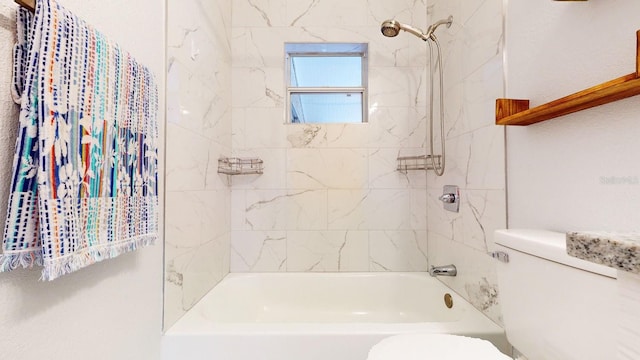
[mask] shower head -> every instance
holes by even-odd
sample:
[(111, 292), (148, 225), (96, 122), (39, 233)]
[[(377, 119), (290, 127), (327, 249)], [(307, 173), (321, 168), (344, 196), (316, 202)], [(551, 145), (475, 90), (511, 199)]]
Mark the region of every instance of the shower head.
[(401, 25), (400, 27), (400, 23), (394, 20), (385, 20), (381, 25), (381, 31), (384, 36), (389, 37), (394, 37), (398, 35), (400, 31)]
[(425, 37), (422, 31), (409, 25), (404, 24), (399, 22), (395, 20), (387, 20), (382, 23), (381, 27), (381, 31), (384, 36), (389, 37), (394, 37), (398, 35), (401, 29), (408, 32), (420, 38), (425, 41), (429, 38)]
[(426, 32), (422, 32), (421, 30), (406, 24), (401, 23), (395, 20), (388, 20), (384, 21), (381, 25), (381, 31), (384, 36), (389, 37), (394, 37), (398, 35), (401, 30), (408, 32), (412, 34), (425, 41), (432, 37), (435, 31), (439, 26), (444, 24), (450, 27), (454, 18), (450, 16), (446, 19), (440, 20), (433, 24), (428, 27)]
[(384, 36), (389, 37), (394, 37), (398, 35), (400, 30), (400, 27), (398, 22), (394, 20), (385, 20), (381, 25), (381, 31)]

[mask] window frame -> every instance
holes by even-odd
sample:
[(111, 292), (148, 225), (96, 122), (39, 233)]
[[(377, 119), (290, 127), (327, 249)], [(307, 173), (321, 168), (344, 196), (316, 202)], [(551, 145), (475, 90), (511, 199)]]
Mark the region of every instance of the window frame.
[[(368, 122), (368, 43), (327, 43), (287, 42), (285, 45), (285, 85), (286, 89), (285, 110), (286, 124), (356, 124)], [(361, 57), (361, 87), (333, 87), (329, 86), (309, 87), (299, 87), (291, 85), (291, 75), (292, 58), (297, 57)], [(361, 94), (362, 99), (361, 122), (349, 122), (345, 121), (331, 122), (293, 122), (291, 117), (292, 111), (292, 95), (299, 94), (347, 94), (349, 93), (356, 93)], [(298, 50), (303, 47), (307, 47), (312, 50)], [(294, 47), (294, 50), (289, 50), (289, 47)], [(343, 48), (347, 50), (339, 50)]]

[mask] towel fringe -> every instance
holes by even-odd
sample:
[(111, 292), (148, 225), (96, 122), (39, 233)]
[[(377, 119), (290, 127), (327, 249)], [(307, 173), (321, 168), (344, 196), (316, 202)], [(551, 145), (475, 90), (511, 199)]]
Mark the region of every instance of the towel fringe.
[(134, 251), (143, 247), (153, 245), (157, 237), (156, 234), (142, 236), (133, 240), (114, 245), (97, 248), (89, 248), (84, 252), (66, 257), (60, 258), (53, 261), (47, 261), (47, 265), (43, 269), (41, 280), (51, 281), (59, 277), (70, 273), (87, 266), (101, 261), (113, 258), (125, 253)]
[(36, 266), (43, 266), (43, 258), (42, 254), (39, 249), (32, 251), (11, 252), (0, 254), (0, 272), (4, 272), (14, 270), (20, 267), (27, 269)]

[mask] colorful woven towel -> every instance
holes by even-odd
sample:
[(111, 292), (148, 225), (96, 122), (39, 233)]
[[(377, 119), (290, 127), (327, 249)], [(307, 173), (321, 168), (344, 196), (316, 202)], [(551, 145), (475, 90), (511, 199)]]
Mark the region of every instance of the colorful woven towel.
[(158, 231), (157, 165), (158, 128), (157, 124), (158, 98), (157, 86), (150, 71), (102, 34), (52, 0), (38, 0), (34, 17), (21, 8), (18, 17), (18, 43), (14, 51), (14, 96), (20, 96), (20, 128), (16, 144), (13, 175), (3, 242), (3, 253), (0, 257), (0, 272), (21, 267), (43, 266), (42, 279), (51, 280), (91, 264), (152, 243), (156, 240)]

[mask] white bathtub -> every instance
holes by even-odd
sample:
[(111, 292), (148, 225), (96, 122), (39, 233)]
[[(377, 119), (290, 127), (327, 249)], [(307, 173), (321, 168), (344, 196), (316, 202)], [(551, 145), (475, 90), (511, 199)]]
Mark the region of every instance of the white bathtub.
[[(285, 273), (281, 274), (230, 274), (189, 311), (186, 315), (167, 331), (163, 339), (163, 360), (365, 360), (370, 348), (383, 338), (396, 334), (417, 332), (458, 334), (488, 339), (506, 353), (510, 350), (502, 329), (438, 281), (423, 273)], [(447, 292), (453, 296), (453, 309), (447, 309), (442, 298)]]

